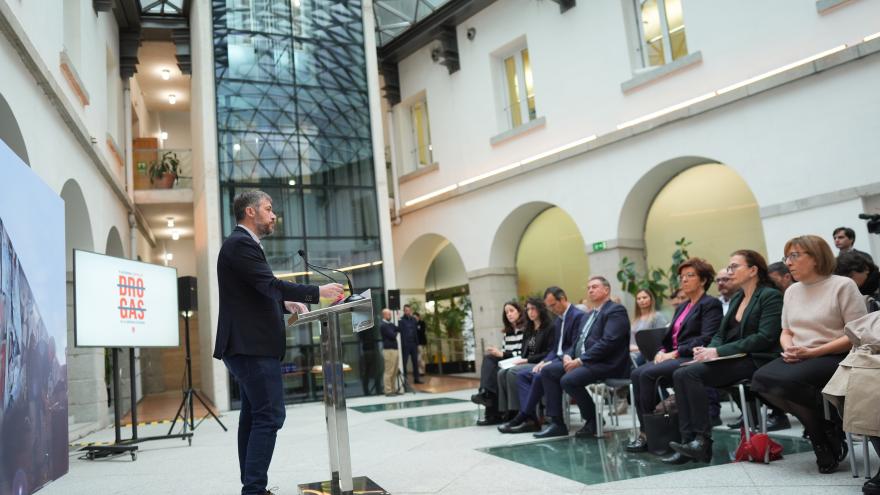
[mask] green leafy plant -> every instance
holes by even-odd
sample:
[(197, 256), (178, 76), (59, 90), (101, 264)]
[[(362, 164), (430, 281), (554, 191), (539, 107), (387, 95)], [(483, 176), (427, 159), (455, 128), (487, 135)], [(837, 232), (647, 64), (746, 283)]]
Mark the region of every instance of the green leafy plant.
[(161, 159), (151, 162), (148, 171), (151, 185), (156, 181), (162, 181), (165, 174), (170, 174), (175, 178), (170, 182), (172, 183), (177, 180), (179, 174), (180, 162), (178, 155), (172, 151), (168, 151), (162, 154)]
[(641, 273), (637, 270), (635, 261), (625, 257), (620, 261), (617, 277), (622, 286), (623, 290), (635, 296), (639, 290), (646, 289), (654, 294), (657, 307), (659, 308), (664, 298), (671, 298), (680, 287), (678, 276), (678, 267), (690, 257), (687, 249), (692, 243), (683, 237), (675, 242), (676, 248), (672, 255), (672, 261), (668, 271), (658, 267), (648, 268), (645, 273)]

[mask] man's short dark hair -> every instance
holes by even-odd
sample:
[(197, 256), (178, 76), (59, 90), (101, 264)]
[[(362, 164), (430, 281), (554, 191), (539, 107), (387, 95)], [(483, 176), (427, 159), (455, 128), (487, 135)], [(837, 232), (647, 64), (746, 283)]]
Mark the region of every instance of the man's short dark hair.
[(590, 281), (597, 280), (601, 282), (603, 286), (604, 286), (609, 289), (611, 289), (611, 285), (609, 281), (603, 276), (599, 275), (594, 275), (596, 276), (592, 276), (588, 279), (588, 283)]
[(556, 299), (560, 300), (567, 297), (565, 291), (561, 288), (557, 286), (550, 286), (545, 290), (544, 294), (544, 298), (546, 298), (548, 294), (553, 294)]
[(790, 275), (790, 272), (786, 264), (780, 261), (781, 262), (774, 262), (768, 266), (768, 273), (775, 273), (781, 276), (788, 274)]
[(404, 309), (409, 308), (411, 309), (411, 305), (409, 304), (405, 304), (403, 307)]
[(854, 272), (869, 272), (876, 270), (876, 266), (867, 259), (864, 255), (850, 251), (845, 253), (840, 254), (837, 258), (837, 263), (834, 274), (838, 275), (848, 277)]
[(245, 218), (246, 214), (246, 208), (250, 207), (255, 209), (258, 208), (262, 199), (266, 199), (271, 203), (271, 197), (266, 193), (260, 190), (246, 190), (236, 196), (233, 202), (233, 211), (236, 222), (239, 222)]
[(848, 227), (839, 227), (834, 230), (832, 235), (835, 236), (842, 231), (847, 238), (852, 242), (855, 242), (856, 235), (853, 229)]

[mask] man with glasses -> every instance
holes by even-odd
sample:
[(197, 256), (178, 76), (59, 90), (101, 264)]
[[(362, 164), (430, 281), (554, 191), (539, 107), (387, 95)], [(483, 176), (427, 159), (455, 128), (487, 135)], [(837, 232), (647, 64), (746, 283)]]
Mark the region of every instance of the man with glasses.
[(716, 275), (715, 281), (717, 285), (719, 293), (719, 297), (718, 298), (722, 305), (722, 309), (724, 316), (728, 311), (729, 305), (732, 297), (737, 289), (733, 287), (727, 268), (718, 271)]

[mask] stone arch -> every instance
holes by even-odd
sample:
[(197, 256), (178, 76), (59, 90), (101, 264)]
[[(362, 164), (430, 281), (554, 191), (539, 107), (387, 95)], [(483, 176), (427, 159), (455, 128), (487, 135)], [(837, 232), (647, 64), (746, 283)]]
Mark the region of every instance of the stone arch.
[(524, 233), (533, 220), (540, 214), (555, 205), (541, 201), (534, 201), (519, 206), (507, 215), (496, 230), (490, 252), (490, 267), (514, 267), (519, 243)]
[(21, 130), (11, 108), (2, 95), (0, 95), (0, 139), (26, 164), (30, 165), (27, 150)]
[(628, 240), (635, 240), (639, 241), (643, 239), (648, 212), (655, 199), (662, 189), (675, 177), (682, 172), (697, 165), (715, 163), (720, 163), (716, 160), (697, 156), (683, 156), (661, 162), (639, 178), (628, 194), (620, 211), (618, 227), (618, 237), (621, 241)]
[(433, 260), (451, 242), (440, 234), (428, 233), (420, 236), (407, 247), (399, 262), (397, 273), (398, 286), (403, 291), (418, 289), (423, 289), (426, 275)]
[(125, 251), (120, 234), (117, 228), (113, 226), (108, 233), (105, 249), (105, 254), (121, 258), (125, 258)]
[(82, 190), (77, 182), (73, 179), (69, 179), (64, 185), (61, 192), (61, 197), (65, 203), (65, 246), (68, 271), (72, 269), (72, 254), (74, 249), (94, 251), (94, 239), (92, 231), (90, 216)]

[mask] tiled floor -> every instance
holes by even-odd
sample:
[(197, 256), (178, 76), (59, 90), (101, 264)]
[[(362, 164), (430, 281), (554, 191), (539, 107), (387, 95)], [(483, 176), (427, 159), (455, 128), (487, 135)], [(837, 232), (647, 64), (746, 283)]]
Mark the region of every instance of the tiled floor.
[(363, 413), (381, 412), (402, 409), (419, 408), (428, 406), (467, 402), (463, 400), (444, 397), (415, 400), (410, 400), (399, 402), (395, 402), (365, 405), (361, 406), (352, 406), (350, 409)]
[(438, 414), (432, 415), (412, 416), (401, 418), (388, 419), (389, 422), (418, 432), (425, 432), (451, 429), (456, 428), (473, 427), (480, 416), (476, 408), (472, 410)]
[[(182, 401), (182, 391), (172, 391), (163, 393), (147, 395), (138, 403), (137, 409), (138, 423), (169, 420), (173, 419)], [(193, 408), (196, 421), (207, 414), (207, 410), (194, 396), (193, 401)], [(125, 415), (122, 420), (122, 424), (131, 424), (131, 413)], [(216, 408), (202, 395), (206, 402), (216, 414)]]
[[(394, 495), (459, 495), (469, 493), (504, 495), (559, 493), (584, 495), (593, 494), (709, 495), (716, 494), (757, 495), (815, 495), (858, 494), (864, 479), (853, 479), (849, 473), (849, 458), (834, 475), (818, 474), (812, 452), (796, 453), (796, 440), (783, 459), (767, 465), (752, 463), (729, 463), (702, 467), (694, 464), (672, 472), (662, 471), (648, 455), (626, 456), (620, 450), (620, 442), (628, 432), (612, 434), (604, 441), (566, 439), (538, 442), (529, 435), (502, 435), (493, 427), (473, 427), (477, 408), (467, 400), (475, 389), (440, 394), (460, 401), (412, 408), (360, 413), (354, 407), (434, 398), (438, 395), (417, 394), (400, 397), (366, 397), (349, 400), (349, 425), (353, 475), (367, 476)], [(78, 460), (79, 452), (71, 451), (70, 473), (39, 491), (41, 495), (144, 494), (208, 493), (233, 495), (239, 492), (236, 446), (237, 412), (228, 412), (222, 418), (231, 431), (223, 432), (215, 422), (207, 421), (197, 428), (191, 447), (179, 440), (163, 440), (141, 444), (136, 462), (125, 457), (101, 461)], [(279, 433), (269, 477), (273, 492), (282, 495), (298, 494), (297, 485), (329, 479), (327, 437), (322, 403), (313, 403), (287, 407), (287, 422)], [(440, 416), (468, 418), (464, 423), (446, 422), (451, 428), (418, 431), (393, 424), (388, 420), (427, 421), (414, 418)], [(85, 441), (112, 440), (112, 428), (88, 436)], [(161, 426), (143, 427), (143, 435), (165, 433)], [(724, 419), (729, 422), (737, 416), (725, 405)], [(621, 418), (620, 430), (628, 429), (628, 418)], [(720, 461), (729, 445), (715, 452)], [(782, 432), (797, 439), (800, 430)], [(730, 433), (716, 432), (718, 442)], [(857, 446), (857, 459), (861, 465), (861, 449)], [(874, 471), (880, 463), (873, 455)]]

